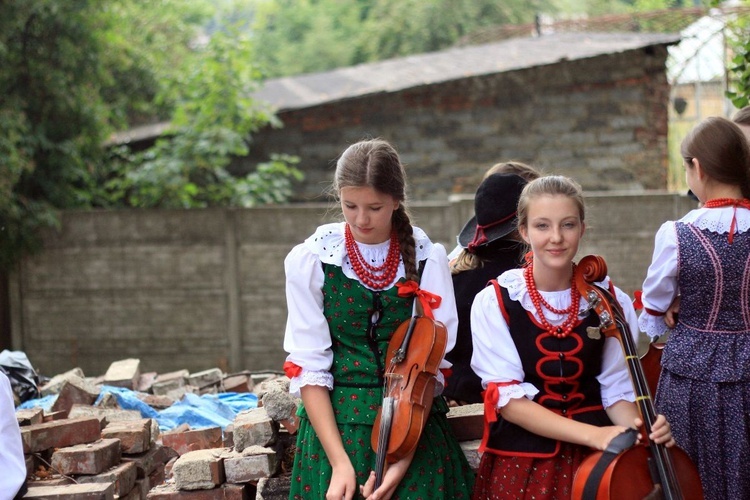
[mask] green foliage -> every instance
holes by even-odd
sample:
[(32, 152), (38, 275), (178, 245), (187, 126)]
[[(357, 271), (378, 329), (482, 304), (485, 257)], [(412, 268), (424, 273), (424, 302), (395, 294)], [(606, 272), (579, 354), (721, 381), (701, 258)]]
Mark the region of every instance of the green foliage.
[(258, 204), (286, 201), (291, 192), (291, 180), (302, 174), (292, 166), (299, 160), (281, 155), (268, 164), (259, 166), (257, 172), (243, 179), (236, 179), (226, 169), (233, 156), (245, 156), (249, 152), (248, 137), (266, 124), (278, 125), (273, 115), (250, 97), (260, 76), (252, 63), (252, 46), (247, 38), (234, 32), (214, 32), (208, 45), (200, 50), (201, 55), (182, 75), (178, 85), (173, 86), (171, 95), (175, 105), (170, 130), (149, 149), (132, 155), (126, 147), (117, 148), (109, 165), (112, 171), (105, 174), (107, 178), (97, 194), (101, 204), (113, 206), (180, 208), (195, 208), (219, 205), (254, 206)]
[(731, 63), (728, 69), (728, 75), (730, 82), (730, 90), (726, 91), (726, 95), (737, 109), (750, 105), (750, 20), (746, 16), (739, 18), (728, 25), (728, 44), (734, 55), (731, 60)]
[(321, 71), (371, 61), (443, 49), (452, 45), (462, 37), (479, 28), (508, 23), (530, 23), (546, 3), (539, 0), (508, 0), (501, 2), (494, 0), (363, 0), (343, 2), (335, 0), (247, 0), (241, 4), (247, 17), (251, 18), (252, 31), (257, 50), (257, 60), (271, 77)]
[[(245, 179), (235, 179), (225, 170), (232, 156), (247, 154), (249, 135), (274, 120), (272, 114), (248, 98), (260, 76), (252, 61), (251, 43), (225, 28), (214, 32), (209, 44), (200, 44), (202, 29), (216, 12), (212, 0), (179, 0), (102, 2), (98, 0), (0, 0), (0, 140), (0, 272), (11, 269), (20, 256), (38, 248), (38, 228), (55, 225), (57, 209), (99, 207), (194, 207), (233, 203), (247, 205), (285, 200), (293, 180), (299, 178), (294, 158), (277, 157)], [(167, 136), (147, 151), (135, 153), (121, 147), (108, 151), (102, 146), (114, 131), (157, 120), (168, 120), (173, 124)]]

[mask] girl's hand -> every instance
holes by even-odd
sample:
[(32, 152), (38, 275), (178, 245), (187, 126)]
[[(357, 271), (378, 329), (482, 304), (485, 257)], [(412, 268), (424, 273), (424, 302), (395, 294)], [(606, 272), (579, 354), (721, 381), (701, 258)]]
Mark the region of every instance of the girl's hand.
[[(667, 447), (673, 446), (676, 444), (672, 436), (671, 427), (664, 415), (659, 414), (656, 420), (652, 426), (652, 431), (648, 438), (658, 444), (663, 444)], [(638, 417), (635, 421), (635, 425), (639, 428), (642, 424), (642, 420)]]
[(332, 476), (330, 484), (326, 494), (326, 500), (352, 500), (356, 491), (356, 479), (354, 469), (350, 462), (332, 468)]
[(412, 453), (395, 463), (386, 466), (381, 485), (377, 490), (374, 490), (376, 477), (375, 472), (371, 472), (370, 476), (365, 484), (359, 488), (361, 493), (367, 500), (389, 500), (406, 473), (413, 459), (414, 451)]
[(604, 451), (609, 445), (614, 438), (627, 430), (624, 426), (613, 425), (611, 426), (606, 426), (602, 427), (592, 426), (593, 431), (590, 437), (591, 442), (590, 442), (589, 446), (599, 451)]
[(671, 329), (675, 327), (677, 324), (681, 298), (677, 296), (670, 305), (665, 313), (664, 320), (667, 327)]

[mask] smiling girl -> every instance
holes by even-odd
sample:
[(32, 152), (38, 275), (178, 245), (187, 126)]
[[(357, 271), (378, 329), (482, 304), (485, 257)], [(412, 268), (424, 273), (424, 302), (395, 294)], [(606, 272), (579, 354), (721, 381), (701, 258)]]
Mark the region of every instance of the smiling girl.
[[(369, 447), (373, 424), (383, 398), (383, 375), (388, 344), (395, 329), (412, 315), (415, 289), (437, 295), (432, 307), (434, 318), (445, 324), (448, 334), (447, 351), (455, 344), (457, 320), (452, 284), (444, 247), (431, 241), (421, 229), (412, 226), (405, 204), (406, 181), (404, 169), (394, 148), (383, 140), (369, 140), (356, 143), (345, 150), (337, 162), (333, 189), (339, 199), (345, 222), (322, 225), (305, 242), (295, 247), (285, 259), (288, 316), (284, 344), (288, 355), (284, 370), (291, 379), (290, 391), (301, 396), (302, 404), (290, 493), (291, 499), (367, 499), (469, 498), (474, 475), (446, 420), (447, 405), (438, 393), (433, 401), (432, 409), (415, 451), (387, 468), (381, 486), (373, 492), (376, 453)], [(439, 374), (436, 393), (442, 390), (444, 378)], [(403, 285), (411, 281), (411, 294)], [(451, 365), (443, 359), (441, 369)]]
[[(594, 312), (585, 313), (588, 303), (572, 284), (576, 253), (585, 230), (583, 197), (579, 184), (563, 176), (544, 176), (527, 184), (521, 194), (518, 205), (518, 231), (531, 250), (524, 268), (507, 271), (477, 296), (472, 306), (471, 319), (473, 344), (472, 368), (483, 381), (485, 408), (485, 433), (481, 447), (483, 451), (473, 498), (477, 500), (515, 498), (570, 499), (574, 474), (582, 461), (592, 450), (604, 450), (613, 438), (630, 427), (640, 425), (632, 384), (618, 339), (597, 335), (599, 320)], [(637, 321), (630, 299), (606, 278), (599, 285), (612, 290), (625, 313), (634, 336), (638, 334)], [(662, 415), (654, 423), (651, 439), (673, 445), (669, 426)]]

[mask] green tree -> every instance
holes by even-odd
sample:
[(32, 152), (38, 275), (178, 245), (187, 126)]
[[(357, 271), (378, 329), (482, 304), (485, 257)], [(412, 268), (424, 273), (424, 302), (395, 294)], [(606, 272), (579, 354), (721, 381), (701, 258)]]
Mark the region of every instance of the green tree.
[[(249, 204), (285, 199), (289, 181), (300, 175), (293, 166), (295, 159), (279, 156), (248, 178), (236, 180), (225, 169), (230, 157), (247, 153), (248, 135), (274, 118), (247, 97), (261, 75), (251, 63), (253, 56), (249, 42), (220, 25), (206, 44), (203, 29), (217, 12), (211, 0), (162, 0), (158, 2), (78, 0), (0, 0), (0, 224), (0, 273), (9, 271), (21, 255), (38, 247), (37, 228), (56, 224), (56, 210), (70, 208), (134, 206), (202, 206), (221, 203)], [(110, 152), (102, 146), (114, 131), (157, 120), (170, 120), (169, 139), (162, 139), (150, 150), (136, 154), (122, 147)]]
[(249, 62), (253, 59), (252, 46), (245, 36), (217, 31), (206, 47), (198, 50), (201, 56), (185, 69), (177, 85), (172, 86), (172, 95), (175, 105), (170, 128), (153, 146), (144, 152), (133, 154), (126, 147), (115, 150), (112, 161), (107, 164), (112, 171), (105, 173), (108, 180), (98, 183), (103, 188), (100, 198), (115, 206), (189, 208), (223, 205), (253, 206), (259, 204), (285, 201), (291, 193), (291, 180), (301, 178), (301, 173), (295, 168), (296, 158), (283, 155), (275, 156), (270, 163), (259, 165), (258, 171), (238, 180), (226, 170), (233, 156), (245, 156), (249, 152), (248, 137), (267, 124), (280, 125), (271, 112), (250, 97), (260, 77), (258, 70)]
[(725, 93), (737, 109), (750, 105), (750, 19), (746, 16), (739, 18), (732, 22), (728, 23), (727, 30), (728, 45), (733, 54), (728, 70), (729, 86), (729, 90)]
[(54, 207), (78, 207), (85, 204), (86, 195), (81, 189), (86, 183), (90, 166), (100, 158), (101, 145), (108, 128), (102, 125), (107, 106), (101, 94), (103, 69), (100, 45), (94, 28), (101, 12), (96, 6), (98, 2), (86, 0), (72, 0), (65, 2), (36, 0), (3, 2), (0, 7), (0, 102), (0, 268), (7, 269), (22, 252), (34, 248), (34, 228), (55, 222)]
[(494, 0), (362, 0), (343, 2), (335, 0), (247, 0), (243, 4), (245, 16), (250, 22), (259, 62), (269, 77), (273, 77), (325, 70), (371, 61), (443, 49), (451, 46), (463, 36), (479, 28), (501, 24), (532, 22), (535, 14), (547, 3), (540, 0), (509, 0), (502, 2)]

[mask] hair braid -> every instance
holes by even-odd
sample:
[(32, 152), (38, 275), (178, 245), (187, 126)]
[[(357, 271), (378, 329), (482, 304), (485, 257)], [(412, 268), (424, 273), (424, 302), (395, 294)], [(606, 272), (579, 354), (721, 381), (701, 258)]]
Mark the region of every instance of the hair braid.
[(417, 269), (416, 254), (416, 244), (413, 235), (413, 230), (408, 213), (403, 204), (399, 204), (399, 208), (394, 212), (392, 217), (393, 225), (397, 232), (405, 271), (405, 275), (408, 280), (413, 280), (419, 282), (419, 277)]

